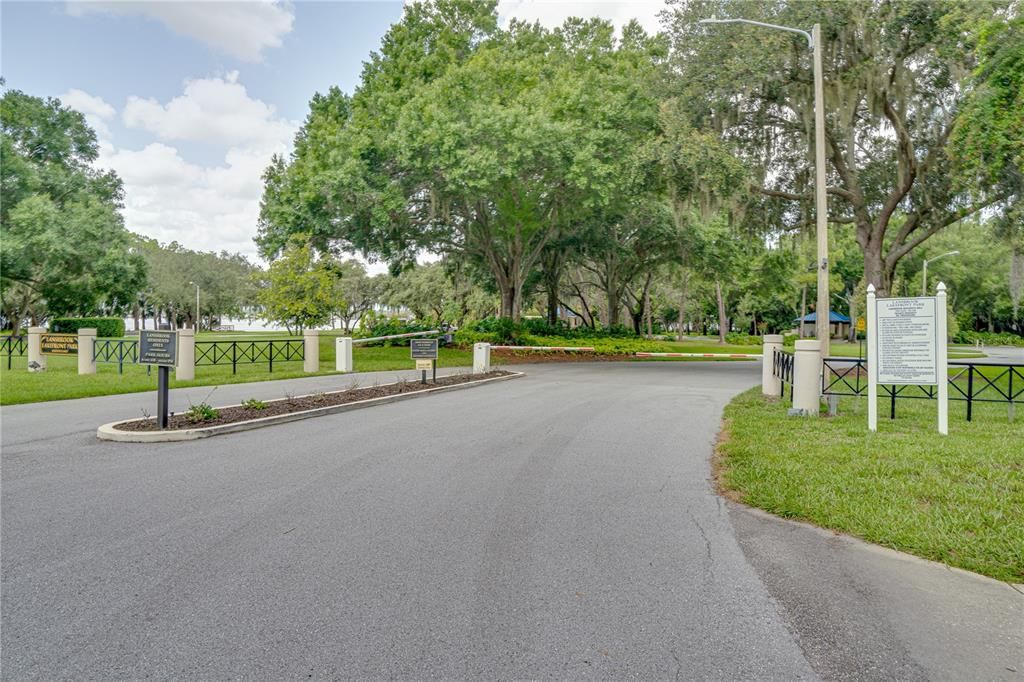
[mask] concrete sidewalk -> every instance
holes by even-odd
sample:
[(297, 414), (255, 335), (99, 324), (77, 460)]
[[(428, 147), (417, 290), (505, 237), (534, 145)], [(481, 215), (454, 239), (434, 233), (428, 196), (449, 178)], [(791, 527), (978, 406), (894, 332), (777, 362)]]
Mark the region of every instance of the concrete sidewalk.
[(828, 680), (1024, 680), (1024, 594), (1019, 587), (899, 552), (807, 524), (783, 519), (740, 504), (729, 503), (729, 514), (740, 545), (770, 593), (781, 605), (806, 657), (819, 675)]

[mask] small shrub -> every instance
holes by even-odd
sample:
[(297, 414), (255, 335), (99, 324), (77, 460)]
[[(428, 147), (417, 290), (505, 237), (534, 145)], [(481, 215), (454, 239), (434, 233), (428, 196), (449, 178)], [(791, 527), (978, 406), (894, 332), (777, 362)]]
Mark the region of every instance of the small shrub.
[(251, 399), (244, 400), (241, 404), (243, 408), (250, 410), (261, 410), (266, 409), (267, 406), (265, 402), (254, 398), (249, 398)]
[(98, 338), (119, 338), (125, 335), (125, 324), (123, 319), (112, 317), (82, 317), (80, 318), (55, 318), (50, 321), (49, 327), (51, 332), (73, 334), (82, 328), (96, 328)]
[(734, 345), (762, 345), (762, 338), (758, 336), (753, 336), (745, 333), (735, 332), (730, 332), (726, 334), (726, 343)]
[(206, 402), (202, 403), (191, 405), (185, 414), (189, 422), (194, 423), (200, 423), (214, 420), (219, 417), (219, 412)]

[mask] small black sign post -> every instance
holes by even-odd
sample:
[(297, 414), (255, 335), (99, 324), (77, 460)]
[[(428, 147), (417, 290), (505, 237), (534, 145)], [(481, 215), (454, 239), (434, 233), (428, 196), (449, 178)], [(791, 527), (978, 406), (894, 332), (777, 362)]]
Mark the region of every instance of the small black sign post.
[(424, 361), (429, 361), (429, 366), (432, 371), (433, 380), (436, 384), (436, 362), (438, 355), (438, 340), (436, 339), (414, 339), (410, 340), (410, 344), (411, 358), (417, 361), (417, 369), (421, 369), (421, 384), (426, 384), (426, 374), (427, 368)]
[(157, 420), (159, 428), (163, 429), (167, 428), (169, 419), (169, 372), (171, 367), (177, 365), (177, 332), (141, 330), (140, 334), (138, 363), (158, 366)]

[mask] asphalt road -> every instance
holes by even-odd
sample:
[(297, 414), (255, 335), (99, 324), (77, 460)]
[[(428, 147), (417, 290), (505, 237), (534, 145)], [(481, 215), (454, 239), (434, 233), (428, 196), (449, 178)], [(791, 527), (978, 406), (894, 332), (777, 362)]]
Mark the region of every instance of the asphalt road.
[[(876, 672), (940, 678), (947, 667), (916, 642), (927, 633), (932, 604), (947, 595), (922, 589), (901, 621), (887, 610), (880, 581), (894, 591), (915, 576), (951, 572), (922, 561), (890, 570), (856, 543), (846, 550), (871, 569), (856, 582), (806, 568), (836, 556), (830, 544), (809, 539), (768, 541), (785, 526), (724, 503), (710, 488), (708, 459), (724, 402), (760, 377), (757, 363), (603, 363), (525, 367), (526, 378), (196, 442), (143, 446), (96, 441), (98, 423), (137, 415), (145, 394), (2, 408), (0, 670), (4, 679), (239, 679), (438, 678), (841, 679), (859, 654)], [(959, 616), (968, 626), (1004, 636), (995, 646), (957, 645), (958, 625), (946, 626), (947, 656), (994, 659), (1009, 680), (1019, 642), (1021, 595), (1005, 585), (955, 573), (977, 589)], [(343, 387), (350, 379), (319, 378), (219, 388), (211, 403)], [(209, 388), (177, 392), (172, 407), (204, 398)], [(864, 606), (853, 619), (829, 604), (830, 594), (846, 606)], [(866, 637), (873, 619), (885, 620), (887, 637)], [(1003, 620), (984, 619), (988, 604), (1003, 603)], [(849, 641), (830, 646), (819, 630)]]

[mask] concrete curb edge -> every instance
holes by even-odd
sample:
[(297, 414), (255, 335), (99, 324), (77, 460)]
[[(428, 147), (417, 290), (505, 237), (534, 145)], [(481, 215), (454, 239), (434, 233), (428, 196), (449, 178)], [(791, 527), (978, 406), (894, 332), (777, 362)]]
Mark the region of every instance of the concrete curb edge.
[[(450, 386), (443, 386), (393, 395), (367, 399), (345, 404), (320, 407), (297, 412), (220, 425), (170, 431), (125, 431), (117, 429), (119, 425), (143, 420), (139, 418), (107, 423), (97, 428), (97, 439), (117, 442), (144, 443), (178, 442), (194, 440), (224, 434), (251, 430), (273, 425), (395, 402), (431, 394), (469, 388), (488, 383), (509, 380), (526, 376), (521, 372), (513, 372), (507, 375), (472, 381)], [(235, 407), (238, 405), (227, 405), (220, 408)], [(383, 385), (393, 385), (398, 382)]]

